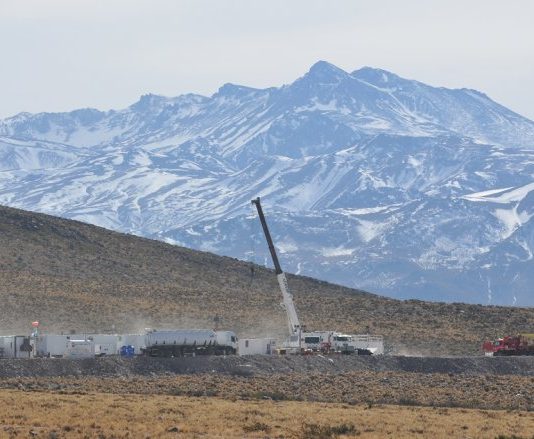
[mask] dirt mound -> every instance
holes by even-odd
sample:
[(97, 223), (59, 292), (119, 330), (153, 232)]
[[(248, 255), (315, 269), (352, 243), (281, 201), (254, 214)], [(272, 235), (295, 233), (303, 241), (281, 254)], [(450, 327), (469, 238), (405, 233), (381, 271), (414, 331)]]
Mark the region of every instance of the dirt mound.
[(114, 357), (87, 359), (32, 359), (0, 360), (0, 378), (31, 377), (100, 376), (124, 376), (135, 375), (144, 376), (174, 374), (195, 374), (214, 373), (246, 377), (261, 376), (289, 373), (320, 373), (335, 374), (359, 371), (382, 372), (386, 371), (431, 374), (436, 373), (474, 375), (511, 375), (534, 376), (534, 357), (466, 357), (452, 358), (385, 356), (336, 356), (332, 357), (308, 356), (267, 357), (263, 356), (239, 357), (222, 357), (154, 358), (146, 357), (126, 358)]

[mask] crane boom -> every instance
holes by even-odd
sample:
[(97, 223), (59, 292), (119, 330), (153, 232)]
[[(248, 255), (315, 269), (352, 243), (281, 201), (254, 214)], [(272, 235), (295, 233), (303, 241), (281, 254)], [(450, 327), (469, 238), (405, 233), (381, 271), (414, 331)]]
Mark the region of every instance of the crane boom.
[(285, 274), (282, 269), (270, 234), (260, 201), (259, 197), (250, 201), (256, 206), (260, 220), (271, 255), (283, 299), (283, 305), (286, 311), (288, 320), (288, 324), (290, 335), (299, 335), (299, 340), (301, 327), (297, 314), (293, 300), (293, 297), (290, 291)]

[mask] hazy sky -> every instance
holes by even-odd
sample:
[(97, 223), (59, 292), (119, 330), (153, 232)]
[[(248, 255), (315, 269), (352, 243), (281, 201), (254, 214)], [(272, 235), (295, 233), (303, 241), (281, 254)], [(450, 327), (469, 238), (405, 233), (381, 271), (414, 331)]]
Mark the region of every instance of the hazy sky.
[(288, 83), (300, 76), (317, 60), (324, 59), (350, 71), (365, 66), (378, 67), (437, 86), (476, 88), (519, 113), (534, 120), (534, 0), (323, 0), (181, 0), (90, 0), (0, 0), (0, 118), (22, 111), (63, 111), (83, 107), (105, 109), (126, 107), (148, 92), (171, 96), (191, 92), (211, 95), (225, 82), (261, 87)]

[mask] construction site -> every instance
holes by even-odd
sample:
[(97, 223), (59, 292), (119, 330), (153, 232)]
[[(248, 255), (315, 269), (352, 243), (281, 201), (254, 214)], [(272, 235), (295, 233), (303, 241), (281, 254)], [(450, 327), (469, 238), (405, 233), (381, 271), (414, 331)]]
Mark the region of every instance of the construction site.
[[(33, 332), (29, 335), (10, 335), (0, 336), (0, 358), (69, 358), (74, 359), (113, 356), (132, 357), (141, 355), (151, 357), (219, 356), (234, 355), (246, 356), (251, 355), (384, 355), (384, 341), (382, 335), (344, 333), (332, 328), (319, 328), (309, 329), (300, 321), (286, 275), (282, 269), (259, 197), (250, 202), (256, 208), (272, 261), (282, 300), (280, 304), (286, 315), (288, 332), (286, 338), (281, 340), (271, 337), (238, 337), (234, 331), (226, 330), (189, 328), (157, 330), (147, 329), (137, 334), (99, 333), (63, 333), (59, 334), (41, 333), (39, 329), (39, 321), (32, 322)], [(486, 356), (534, 356), (534, 334), (520, 334), (484, 342), (482, 349)], [(220, 323), (216, 316), (214, 324)]]
[[(145, 417), (124, 415), (130, 422), (124, 425), (106, 414), (118, 413), (116, 407), (136, 411), (141, 394), (147, 411), (162, 421), (146, 433), (164, 435), (180, 432), (183, 437), (241, 437), (411, 437), (415, 434), (461, 437), (467, 432), (479, 438), (512, 431), (520, 438), (532, 431), (534, 362), (532, 329), (533, 309), (394, 300), (283, 273), (259, 198), (252, 201), (263, 232), (274, 270), (231, 259), (197, 252), (62, 219), (0, 207), (4, 311), (0, 325), (0, 400), (12, 408), (0, 420), (0, 436), (30, 435), (36, 437), (118, 436), (138, 436), (146, 427)], [(67, 420), (62, 414), (73, 403), (101, 412), (101, 423)], [(195, 414), (205, 405), (213, 405), (214, 413), (227, 413), (230, 424), (216, 418), (197, 419)], [(20, 421), (22, 407), (29, 404), (35, 409), (27, 420)], [(502, 418), (503, 410), (514, 410), (513, 417), (495, 427), (495, 420)], [(46, 408), (49, 417), (37, 419), (35, 414)], [(293, 412), (292, 422), (277, 409)], [(226, 427), (215, 431), (212, 426), (222, 421)], [(465, 416), (465, 424), (448, 421)], [(399, 420), (416, 415), (409, 425)], [(375, 417), (389, 416), (386, 424)], [(202, 286), (191, 289), (192, 281)], [(310, 416), (308, 411), (326, 414)]]
[(252, 200), (256, 208), (272, 259), (282, 299), (281, 305), (287, 315), (288, 337), (281, 341), (272, 338), (243, 338), (238, 340), (235, 332), (193, 328), (156, 330), (147, 329), (141, 334), (101, 334), (95, 333), (41, 334), (39, 330), (39, 321), (32, 322), (33, 330), (31, 335), (12, 335), (0, 336), (0, 358), (89, 358), (119, 355), (125, 357), (141, 355), (152, 357), (178, 357), (204, 355), (331, 355), (335, 354), (350, 355), (384, 355), (383, 337), (379, 335), (361, 334), (348, 334), (332, 330), (308, 330), (300, 322), (286, 276), (281, 267), (259, 198)]

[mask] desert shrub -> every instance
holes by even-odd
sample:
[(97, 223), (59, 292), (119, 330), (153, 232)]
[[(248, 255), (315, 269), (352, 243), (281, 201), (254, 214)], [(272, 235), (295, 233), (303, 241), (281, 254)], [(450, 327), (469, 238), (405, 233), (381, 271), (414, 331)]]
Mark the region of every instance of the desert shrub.
[(233, 368), (229, 372), (228, 371), (229, 375), (239, 377), (246, 377), (244, 378), (252, 377), (254, 376), (254, 372), (250, 370), (239, 368)]
[(262, 391), (254, 393), (251, 396), (255, 399), (268, 399), (276, 401), (289, 400), (294, 399), (280, 392), (267, 392)]
[(262, 431), (268, 433), (271, 429), (272, 428), (268, 425), (264, 423), (260, 422), (255, 422), (255, 423), (248, 425), (243, 426), (243, 430), (246, 434), (247, 433)]
[(359, 434), (354, 425), (345, 423), (336, 426), (332, 426), (313, 424), (304, 423), (302, 429), (302, 439), (332, 439), (336, 438), (340, 435), (355, 435)]
[(399, 399), (398, 403), (399, 405), (410, 406), (416, 406), (421, 405), (419, 402), (414, 399), (410, 398), (403, 397)]

